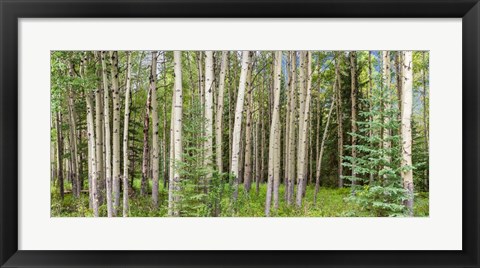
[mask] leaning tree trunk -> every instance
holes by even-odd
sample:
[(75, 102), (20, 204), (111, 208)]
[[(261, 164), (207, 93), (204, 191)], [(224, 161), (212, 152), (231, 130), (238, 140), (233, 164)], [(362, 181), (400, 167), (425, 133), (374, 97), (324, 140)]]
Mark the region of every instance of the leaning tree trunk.
[[(74, 102), (75, 96), (73, 88), (70, 85), (68, 92), (68, 111), (70, 124), (69, 133), (69, 146), (71, 157), (71, 163), (72, 185), (72, 192), (75, 198), (79, 198), (80, 194), (80, 185), (79, 171), (78, 166), (79, 166), (77, 145), (76, 126), (76, 116)], [(74, 79), (74, 68), (73, 63), (69, 62), (69, 74), (70, 78)]]
[(216, 159), (217, 169), (220, 175), (223, 171), (222, 152), (222, 123), (223, 109), (225, 82), (226, 71), (228, 62), (228, 52), (223, 50), (222, 54), (220, 72), (218, 92), (217, 102), (216, 121)]
[(113, 184), (112, 188), (113, 196), (113, 216), (117, 216), (118, 211), (120, 204), (120, 162), (121, 155), (120, 150), (120, 98), (118, 76), (118, 52), (113, 50), (110, 54), (112, 63), (111, 68), (112, 91), (113, 107), (113, 132), (112, 130), (113, 138)]
[(130, 105), (130, 99), (131, 71), (131, 52), (126, 52), (127, 60), (126, 81), (125, 98), (124, 121), (123, 144), (123, 213), (123, 217), (127, 217), (129, 209), (129, 202), (128, 197), (129, 199), (128, 190), (129, 189), (128, 182), (128, 166), (129, 162), (128, 155), (128, 131), (129, 127)]
[(301, 131), (299, 131), (299, 163), (297, 169), (297, 177), (299, 183), (297, 189), (296, 204), (299, 208), (302, 204), (302, 200), (304, 188), (304, 184), (306, 184), (305, 172), (306, 164), (305, 165), (306, 157), (307, 129), (308, 129), (309, 112), (310, 106), (312, 73), (311, 68), (311, 52), (307, 51), (303, 56), (304, 68), (306, 68), (306, 73), (304, 76), (306, 83), (304, 82), (300, 90), (304, 90), (303, 87), (306, 87), (305, 101), (303, 114), (300, 114), (300, 122), (299, 126)]
[(111, 175), (112, 177), (111, 164), (111, 154), (110, 131), (110, 118), (109, 114), (110, 103), (108, 87), (108, 83), (106, 61), (106, 51), (102, 51), (102, 72), (104, 87), (104, 110), (105, 148), (105, 172), (107, 203), (107, 216), (112, 218), (113, 214), (113, 210), (111, 196), (112, 198)]
[[(276, 148), (279, 144), (277, 131), (280, 131), (279, 126), (280, 93), (281, 79), (281, 65), (282, 51), (276, 51), (274, 55), (274, 62), (273, 85), (274, 97), (272, 118), (270, 132), (269, 146), (268, 169), (268, 177), (266, 198), (265, 213), (266, 217), (270, 216), (270, 210), (272, 198), (272, 191), (275, 198), (274, 185), (274, 181), (278, 178), (274, 178), (276, 165), (275, 164), (275, 157), (278, 157)], [(277, 195), (275, 200), (274, 201), (278, 202), (278, 190)]]
[(337, 51), (335, 58), (335, 84), (336, 82), (337, 108), (336, 110), (337, 114), (337, 119), (338, 151), (338, 184), (339, 188), (343, 188), (343, 168), (342, 164), (343, 154), (343, 122), (342, 99), (341, 79), (340, 74), (340, 56)]
[(150, 83), (151, 100), (152, 112), (152, 160), (151, 164), (152, 168), (152, 201), (155, 208), (158, 206), (159, 184), (159, 126), (158, 111), (157, 90), (156, 86), (157, 70), (157, 51), (152, 52), (151, 68), (151, 72), (149, 77)]
[[(204, 117), (205, 123), (205, 135), (204, 148), (205, 152), (204, 159), (204, 167), (210, 167), (211, 165), (213, 154), (213, 102), (214, 80), (214, 66), (213, 51), (205, 51), (205, 108)], [(212, 176), (211, 168), (205, 176), (204, 185), (206, 191), (210, 180)]]
[(239, 84), (239, 89), (237, 94), (237, 98), (234, 121), (234, 125), (232, 137), (232, 152), (231, 159), (232, 163), (231, 168), (231, 172), (234, 178), (234, 184), (233, 182), (234, 189), (233, 198), (235, 202), (238, 196), (239, 172), (239, 164), (241, 133), (242, 119), (244, 102), (245, 88), (246, 88), (248, 72), (250, 68), (251, 55), (250, 51), (242, 51), (242, 63), (240, 79)]
[(322, 161), (324, 149), (325, 142), (327, 137), (329, 124), (332, 112), (335, 105), (335, 98), (333, 98), (329, 111), (327, 118), (326, 124), (324, 130), (322, 139), (320, 147), (320, 151), (318, 155), (316, 171), (315, 193), (314, 196), (314, 204), (316, 204), (317, 200), (318, 190), (319, 192), (321, 173)]
[(414, 192), (413, 174), (412, 165), (412, 131), (411, 127), (412, 105), (413, 93), (412, 86), (413, 80), (412, 51), (405, 51), (403, 54), (403, 68), (402, 72), (403, 76), (402, 83), (402, 99), (401, 122), (402, 127), (401, 132), (402, 144), (401, 149), (402, 155), (401, 164), (402, 170), (401, 174), (403, 182), (404, 188), (407, 192), (408, 198), (405, 203), (409, 216), (413, 216)]

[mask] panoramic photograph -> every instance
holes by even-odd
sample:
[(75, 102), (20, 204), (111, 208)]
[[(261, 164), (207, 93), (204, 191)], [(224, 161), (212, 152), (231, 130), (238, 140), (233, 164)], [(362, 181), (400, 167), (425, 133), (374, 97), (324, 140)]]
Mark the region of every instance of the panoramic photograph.
[(50, 217), (429, 217), (429, 51), (361, 51), (50, 51), (50, 115)]

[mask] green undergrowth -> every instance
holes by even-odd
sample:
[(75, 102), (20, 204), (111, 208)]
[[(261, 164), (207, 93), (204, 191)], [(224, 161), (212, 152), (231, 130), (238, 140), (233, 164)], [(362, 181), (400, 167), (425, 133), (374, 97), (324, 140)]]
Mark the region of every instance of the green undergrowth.
[[(376, 217), (367, 210), (362, 209), (359, 205), (347, 200), (351, 193), (349, 188), (338, 189), (320, 188), (317, 199), (317, 204), (313, 203), (314, 185), (309, 185), (302, 205), (299, 209), (295, 205), (287, 206), (284, 197), (285, 189), (282, 184), (279, 191), (280, 202), (278, 210), (271, 210), (271, 216), (278, 217)], [(243, 185), (240, 185), (238, 199), (235, 205), (231, 199), (231, 190), (229, 185), (224, 185), (222, 198), (216, 214), (221, 217), (263, 217), (265, 208), (266, 185), (262, 184), (257, 194), (254, 184), (249, 195), (243, 191)], [(168, 195), (167, 190), (160, 186), (159, 198), (160, 206), (153, 207), (150, 195), (144, 197), (139, 195), (140, 180), (135, 180), (133, 186), (135, 193), (129, 200), (129, 217), (164, 217), (168, 215)], [(93, 217), (93, 212), (89, 205), (87, 193), (83, 193), (79, 199), (75, 199), (71, 193), (65, 194), (63, 201), (56, 190), (51, 192), (51, 217)], [(415, 217), (429, 217), (429, 207), (428, 192), (415, 193), (414, 213)], [(192, 217), (213, 216), (200, 201), (196, 202), (188, 201), (192, 203), (183, 204), (183, 216)], [(99, 209), (100, 216), (107, 216), (106, 204), (102, 204)], [(122, 208), (120, 207), (118, 216), (121, 216)]]

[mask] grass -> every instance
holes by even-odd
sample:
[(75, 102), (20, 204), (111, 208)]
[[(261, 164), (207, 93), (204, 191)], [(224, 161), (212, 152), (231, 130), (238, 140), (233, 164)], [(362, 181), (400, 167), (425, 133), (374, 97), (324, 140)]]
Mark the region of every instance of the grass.
[[(318, 195), (317, 204), (313, 203), (314, 186), (307, 186), (307, 191), (301, 208), (287, 205), (284, 199), (284, 192), (285, 188), (281, 185), (279, 192), (280, 201), (278, 210), (271, 210), (271, 216), (278, 217), (368, 217), (374, 216), (354, 203), (345, 201), (345, 198), (350, 195), (350, 188), (337, 189), (321, 188)], [(243, 190), (242, 184), (240, 185), (238, 201), (234, 204), (230, 200), (231, 193), (226, 185), (224, 195), (223, 193), (219, 216), (224, 217), (264, 217), (266, 185), (264, 184), (260, 186), (258, 195), (254, 187), (248, 195)], [(63, 201), (53, 186), (52, 188), (51, 199), (51, 217), (93, 217), (93, 211), (89, 207), (88, 194), (82, 194), (80, 199), (76, 199), (70, 194), (66, 194)], [(168, 195), (166, 189), (160, 186), (159, 200), (160, 204), (158, 207), (153, 207), (150, 196), (143, 197), (139, 195), (140, 180), (134, 180), (134, 187), (137, 194), (129, 200), (130, 211), (129, 212), (129, 217), (162, 217), (167, 216), (167, 203)], [(210, 216), (209, 212), (205, 212), (208, 207), (205, 202), (193, 201), (189, 200), (187, 204), (181, 204), (185, 208), (183, 216)], [(415, 199), (414, 214), (417, 217), (425, 217), (429, 215), (429, 204), (428, 193), (416, 193)], [(99, 209), (100, 216), (107, 216), (106, 205), (104, 204)], [(119, 208), (120, 214), (123, 208)]]

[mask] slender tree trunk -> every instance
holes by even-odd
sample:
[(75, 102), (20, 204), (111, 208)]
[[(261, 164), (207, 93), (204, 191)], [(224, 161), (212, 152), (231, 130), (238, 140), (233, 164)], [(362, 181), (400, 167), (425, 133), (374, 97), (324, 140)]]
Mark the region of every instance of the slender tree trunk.
[(228, 52), (223, 50), (222, 54), (220, 72), (218, 92), (217, 102), (216, 123), (216, 159), (217, 169), (220, 174), (223, 172), (222, 149), (222, 123), (224, 100), (224, 95), (225, 81), (226, 71), (228, 64)]
[(356, 73), (356, 52), (351, 50), (350, 54), (350, 58), (351, 80), (351, 129), (352, 133), (351, 144), (352, 148), (351, 149), (352, 165), (351, 169), (352, 173), (352, 193), (356, 192), (354, 188), (356, 184), (356, 159), (357, 155), (356, 150), (357, 137), (355, 136), (357, 133), (357, 103), (356, 105), (357, 97), (357, 91), (356, 78), (357, 80)]
[(140, 191), (142, 196), (143, 196), (147, 195), (148, 191), (148, 169), (149, 147), (148, 141), (149, 125), (149, 118), (151, 105), (152, 93), (152, 89), (153, 88), (149, 87), (147, 95), (147, 100), (146, 100), (144, 120), (143, 129), (143, 148), (142, 171), (142, 176), (141, 187)]
[(90, 161), (89, 159), (90, 165), (89, 176), (91, 177), (91, 181), (92, 207), (95, 217), (99, 217), (99, 202), (98, 198), (99, 198), (97, 190), (98, 189), (97, 185), (99, 172), (97, 172), (97, 165), (98, 161), (96, 159), (96, 152), (97, 148), (96, 147), (95, 134), (93, 124), (94, 126), (93, 111), (93, 102), (90, 93), (86, 94), (87, 118), (87, 122), (88, 142), (90, 154)]
[(126, 81), (125, 98), (124, 121), (123, 144), (123, 217), (128, 217), (129, 205), (128, 194), (129, 190), (128, 183), (128, 168), (129, 162), (128, 153), (129, 149), (128, 142), (129, 118), (130, 114), (130, 97), (131, 91), (130, 93), (131, 75), (131, 52), (126, 52), (127, 60)]
[(292, 51), (290, 57), (291, 57), (289, 89), (290, 105), (289, 109), (291, 114), (290, 115), (288, 125), (289, 123), (289, 132), (288, 161), (289, 165), (288, 169), (287, 198), (287, 205), (292, 205), (294, 197), (295, 175), (295, 158), (296, 160), (295, 152), (295, 148), (296, 142), (295, 138), (296, 104), (296, 57), (296, 52)]
[(337, 118), (338, 152), (338, 184), (339, 188), (343, 188), (343, 168), (342, 164), (343, 154), (343, 121), (342, 98), (341, 80), (340, 73), (340, 54), (336, 51), (335, 66), (335, 81), (336, 85), (337, 105)]
[(239, 84), (239, 89), (237, 95), (237, 99), (234, 120), (234, 125), (232, 141), (232, 152), (231, 159), (232, 163), (231, 172), (234, 178), (234, 189), (233, 198), (236, 202), (238, 194), (239, 174), (240, 165), (239, 164), (241, 134), (242, 130), (241, 128), (242, 124), (244, 101), (245, 92), (247, 84), (247, 78), (249, 70), (251, 67), (251, 53), (248, 51), (242, 51), (242, 63), (240, 79)]
[(311, 63), (311, 52), (307, 51), (308, 52), (303, 52), (303, 67), (301, 64), (301, 68), (306, 68), (306, 74), (303, 75), (303, 79), (306, 80), (302, 85), (300, 89), (302, 91), (306, 90), (305, 98), (304, 102), (305, 102), (303, 113), (300, 114), (300, 121), (299, 126), (301, 131), (299, 131), (299, 164), (297, 168), (297, 175), (299, 184), (297, 189), (296, 204), (299, 208), (302, 204), (302, 200), (304, 188), (304, 184), (306, 183), (305, 173), (306, 165), (306, 154), (307, 134), (311, 94), (311, 82), (312, 78)]
[(281, 78), (281, 74), (282, 52), (277, 50), (274, 55), (274, 62), (273, 85), (274, 94), (273, 111), (270, 132), (269, 146), (268, 169), (268, 177), (266, 198), (265, 213), (266, 217), (270, 216), (270, 211), (272, 196), (272, 192), (273, 190), (274, 205), (274, 209), (278, 209), (278, 190), (279, 178), (276, 178), (277, 173), (275, 169), (278, 168), (276, 164), (277, 162), (275, 158), (279, 156), (277, 154), (279, 143), (278, 139), (279, 135), (276, 133), (280, 131), (279, 126), (279, 110)]
[(111, 155), (110, 132), (110, 115), (109, 117), (110, 101), (108, 87), (107, 69), (106, 62), (106, 51), (102, 51), (102, 69), (104, 88), (104, 124), (105, 132), (104, 130), (105, 138), (105, 171), (106, 175), (105, 178), (106, 184), (107, 206), (107, 213), (108, 217), (113, 217), (112, 196), (112, 190), (111, 183), (112, 179), (111, 160)]
[(317, 197), (320, 186), (322, 162), (323, 155), (325, 142), (328, 134), (328, 129), (332, 112), (335, 105), (335, 97), (332, 101), (327, 118), (326, 124), (324, 129), (321, 143), (320, 147), (320, 151), (318, 155), (316, 171), (315, 193), (314, 196), (314, 203), (315, 205), (317, 201)]
[(112, 63), (111, 68), (112, 91), (113, 109), (113, 155), (112, 154), (113, 162), (113, 184), (112, 188), (113, 196), (113, 216), (117, 216), (120, 204), (120, 182), (121, 176), (120, 163), (121, 159), (120, 142), (120, 98), (118, 76), (118, 51), (111, 51), (110, 55)]
[[(205, 54), (205, 108), (204, 117), (205, 123), (205, 132), (204, 151), (205, 149), (204, 167), (212, 167), (213, 149), (213, 109), (214, 105), (213, 101), (214, 83), (214, 66), (213, 51), (206, 51)], [(208, 188), (209, 182), (212, 176), (211, 168), (209, 170), (205, 178), (204, 185), (205, 192)]]
[[(183, 149), (182, 144), (182, 103), (183, 105), (182, 80), (181, 53), (180, 51), (174, 51), (174, 61), (175, 81), (174, 102), (172, 107), (175, 121), (173, 125), (174, 153), (174, 158), (175, 164), (182, 162), (182, 153)], [(170, 183), (171, 186), (169, 195), (172, 195), (171, 199), (173, 203), (169, 205), (169, 216), (179, 216), (180, 211), (178, 205), (180, 198), (178, 194), (180, 190), (180, 173), (177, 167), (174, 170), (174, 175), (172, 180)]]
[(62, 124), (62, 119), (61, 112), (57, 110), (56, 115), (56, 121), (57, 143), (57, 162), (58, 168), (57, 166), (58, 176), (57, 174), (59, 189), (59, 193), (62, 200), (63, 200), (64, 196), (64, 183), (63, 162), (63, 145)]
[(250, 68), (247, 77), (247, 88), (246, 86), (247, 93), (246, 100), (247, 105), (246, 116), (245, 133), (244, 166), (244, 170), (243, 174), (244, 182), (244, 189), (247, 194), (250, 192), (252, 175), (252, 123), (253, 101), (253, 96), (252, 89), (253, 91), (252, 80), (252, 71)]
[[(69, 146), (71, 158), (70, 160), (71, 162), (72, 187), (72, 192), (74, 197), (79, 198), (80, 194), (80, 183), (79, 172), (78, 165), (79, 167), (77, 144), (77, 140), (76, 133), (77, 129), (76, 122), (76, 116), (74, 104), (75, 94), (71, 86), (68, 91), (68, 111), (70, 124), (69, 133)], [(69, 62), (69, 75), (73, 80), (74, 76), (74, 68), (73, 63)]]
[(152, 201), (154, 207), (158, 207), (159, 183), (159, 127), (158, 110), (157, 89), (156, 85), (157, 77), (157, 54), (159, 54), (156, 51), (152, 52), (151, 71), (149, 79), (150, 79), (151, 104), (152, 106), (152, 162)]
[[(423, 89), (422, 93), (423, 103), (423, 109), (424, 137), (425, 151), (428, 156), (429, 150), (429, 123), (428, 114), (427, 95), (428, 97), (427, 88), (427, 79), (426, 70), (427, 68), (425, 66), (426, 62), (425, 57), (426, 52), (424, 50), (422, 53), (422, 62), (423, 64), (421, 74), (422, 72), (422, 85)], [(429, 186), (429, 178), (428, 180), (429, 172), (429, 165), (426, 166), (424, 177), (425, 175), (425, 180), (424, 184), (426, 189), (424, 190), (428, 191)]]
[[(372, 53), (373, 52), (369, 51), (368, 59), (369, 77), (369, 88), (367, 93), (368, 105), (370, 111), (373, 107), (372, 100), (371, 100), (373, 92), (373, 85), (372, 66), (372, 62), (371, 57)], [(368, 116), (369, 126), (369, 132), (368, 134), (370, 139), (373, 135), (372, 126), (373, 119), (371, 115)], [(369, 183), (372, 184), (374, 180), (374, 173), (372, 170), (369, 175)]]
[[(384, 116), (390, 109), (390, 91), (391, 79), (390, 72), (391, 74), (390, 67), (390, 56), (388, 51), (382, 51), (383, 65), (383, 87), (384, 93), (382, 94), (385, 98), (383, 107), (384, 111), (383, 116), (383, 121), (386, 126), (390, 120), (389, 116)], [(386, 162), (390, 164), (391, 160), (390, 154), (389, 152), (391, 147), (390, 134), (390, 130), (384, 126), (383, 131), (383, 151), (385, 152)], [(384, 179), (386, 179), (386, 175), (384, 175)], [(389, 168), (388, 166), (383, 168)]]
[[(163, 180), (164, 180), (163, 184), (164, 188), (166, 188), (169, 177), (168, 168), (170, 167), (167, 164), (171, 158), (167, 158), (167, 146), (168, 142), (167, 131), (167, 106), (168, 102), (166, 101), (167, 99), (167, 89), (166, 91), (167, 86), (166, 81), (167, 83), (167, 76), (166, 57), (166, 53), (164, 50), (163, 55), (163, 63), (162, 61), (164, 75), (163, 79), (164, 91), (164, 102), (163, 106), (164, 110), (163, 112), (164, 116), (163, 121), (163, 149), (164, 147), (163, 154)], [(193, 82), (192, 84), (192, 89), (193, 87)]]
[(412, 133), (411, 126), (412, 106), (413, 92), (412, 87), (413, 83), (412, 64), (412, 51), (405, 51), (403, 54), (403, 68), (402, 72), (403, 76), (402, 83), (402, 108), (401, 112), (402, 136), (402, 161), (401, 159), (402, 170), (401, 174), (403, 182), (404, 188), (407, 192), (408, 198), (405, 203), (408, 211), (408, 216), (414, 216), (413, 212), (414, 198), (413, 194), (414, 192), (413, 171), (411, 168), (412, 164)]
[[(95, 145), (96, 151), (95, 149), (96, 172), (97, 180), (95, 192), (99, 201), (99, 205), (103, 204), (102, 203), (103, 197), (103, 190), (105, 189), (104, 156), (104, 110), (103, 103), (102, 92), (108, 90), (108, 81), (98, 81), (97, 89), (95, 92), (95, 140), (96, 144)], [(103, 76), (102, 68), (97, 68), (96, 73), (98, 77)], [(101, 52), (96, 52), (97, 62), (103, 62), (101, 58)], [(102, 82), (104, 87), (102, 90)]]

